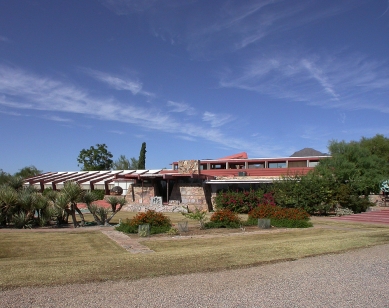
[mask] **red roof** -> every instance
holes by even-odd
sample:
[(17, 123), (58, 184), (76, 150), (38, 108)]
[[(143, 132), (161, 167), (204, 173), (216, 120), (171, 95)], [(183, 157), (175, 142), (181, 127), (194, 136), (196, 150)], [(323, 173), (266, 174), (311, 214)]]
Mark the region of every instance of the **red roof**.
[(247, 159), (248, 157), (247, 153), (246, 152), (242, 152), (240, 153), (239, 153), (228, 156), (221, 158), (217, 159), (220, 160), (237, 159)]

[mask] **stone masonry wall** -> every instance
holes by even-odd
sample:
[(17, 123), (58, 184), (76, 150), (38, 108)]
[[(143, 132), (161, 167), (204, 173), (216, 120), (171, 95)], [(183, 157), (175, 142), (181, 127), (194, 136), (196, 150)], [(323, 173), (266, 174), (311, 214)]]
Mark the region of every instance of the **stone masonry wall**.
[(196, 208), (208, 211), (208, 206), (207, 204), (205, 192), (202, 184), (177, 183), (175, 183), (170, 196), (169, 201), (175, 202), (179, 203), (184, 206), (188, 206), (190, 210), (194, 210)]
[(132, 185), (132, 189), (128, 189), (127, 196), (126, 194), (126, 199), (128, 203), (145, 204), (150, 204), (151, 199), (155, 196), (155, 192), (154, 185), (152, 184), (147, 183), (143, 184), (143, 190), (142, 188), (142, 184), (134, 184)]

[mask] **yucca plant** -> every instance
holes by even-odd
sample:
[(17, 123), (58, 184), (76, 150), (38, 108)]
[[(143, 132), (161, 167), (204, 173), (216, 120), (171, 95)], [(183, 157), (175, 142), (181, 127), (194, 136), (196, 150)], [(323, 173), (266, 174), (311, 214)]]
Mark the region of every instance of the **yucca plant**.
[(61, 190), (61, 194), (65, 195), (68, 200), (69, 204), (70, 202), (70, 207), (64, 210), (68, 213), (68, 214), (72, 216), (73, 224), (75, 228), (79, 226), (78, 225), (76, 218), (75, 212), (77, 211), (81, 218), (82, 224), (83, 225), (85, 224), (85, 220), (83, 215), (79, 208), (77, 206), (77, 202), (83, 201), (82, 200), (84, 193), (84, 192), (81, 187), (78, 183), (71, 181), (69, 181), (64, 183), (64, 188)]
[(58, 224), (68, 223), (68, 214), (67, 210), (69, 206), (69, 199), (68, 199), (67, 195), (61, 193), (59, 194), (58, 194), (54, 202), (54, 206), (53, 209), (54, 209)]
[(17, 205), (18, 197), (17, 191), (11, 187), (7, 185), (1, 185), (0, 188), (0, 224), (2, 225), (6, 225), (9, 221), (11, 217), (12, 213), (11, 213), (13, 208)]
[(30, 228), (31, 230), (32, 224), (32, 220), (26, 213), (22, 212), (19, 212), (21, 213), (17, 213), (12, 216), (12, 222), (13, 222), (15, 227), (18, 228)]

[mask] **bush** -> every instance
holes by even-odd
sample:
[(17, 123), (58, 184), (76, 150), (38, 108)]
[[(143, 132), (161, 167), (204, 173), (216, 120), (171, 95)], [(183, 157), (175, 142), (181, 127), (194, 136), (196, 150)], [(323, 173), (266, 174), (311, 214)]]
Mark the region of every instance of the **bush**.
[(213, 213), (210, 219), (210, 222), (206, 223), (205, 226), (207, 228), (219, 228), (223, 227), (228, 228), (235, 228), (239, 227), (241, 223), (239, 218), (237, 214), (228, 209), (222, 209), (224, 210), (219, 210)]
[(165, 227), (165, 226), (170, 228), (172, 225), (170, 220), (167, 216), (162, 213), (159, 213), (153, 210), (147, 210), (149, 211), (143, 213), (139, 213), (133, 218), (129, 221), (130, 224), (134, 226), (138, 226), (144, 224), (150, 224), (150, 226), (159, 227)]
[(247, 213), (260, 204), (264, 204), (275, 205), (274, 199), (272, 193), (263, 193), (263, 191), (250, 189), (249, 191), (242, 191), (244, 192), (230, 190), (225, 192), (219, 192), (215, 198), (215, 207), (218, 209), (228, 209), (234, 212), (239, 213)]
[(309, 214), (305, 210), (297, 208), (283, 208), (278, 206), (266, 205), (261, 205), (249, 212), (249, 218), (255, 218), (253, 219), (264, 218), (284, 219), (295, 220), (309, 220)]
[(222, 222), (227, 224), (232, 223), (240, 223), (240, 219), (237, 214), (227, 209), (223, 209), (225, 210), (219, 210), (212, 214), (210, 221), (215, 222)]
[(162, 213), (158, 213), (152, 210), (148, 210), (147, 212), (143, 213), (139, 213), (133, 218), (129, 220), (129, 219), (125, 222), (116, 227), (116, 230), (127, 233), (138, 233), (138, 225), (149, 224), (150, 226), (150, 234), (155, 234), (168, 232), (172, 226), (170, 219)]
[(284, 219), (276, 219), (272, 218), (271, 221), (271, 225), (275, 227), (294, 228), (308, 228), (313, 226), (312, 223), (306, 220), (302, 220)]

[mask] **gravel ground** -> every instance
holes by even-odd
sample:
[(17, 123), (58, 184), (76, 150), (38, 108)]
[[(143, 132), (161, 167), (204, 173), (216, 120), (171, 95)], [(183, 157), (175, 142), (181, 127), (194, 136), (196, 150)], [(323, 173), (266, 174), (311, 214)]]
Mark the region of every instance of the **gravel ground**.
[(327, 255), (250, 268), (211, 273), (204, 273), (128, 281), (106, 282), (36, 288), (22, 288), (0, 292), (0, 307), (161, 307), (354, 307), (389, 307), (389, 244), (362, 249), (341, 254)]

